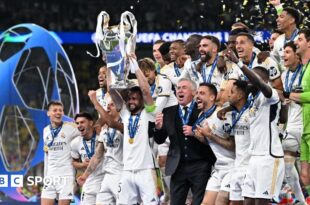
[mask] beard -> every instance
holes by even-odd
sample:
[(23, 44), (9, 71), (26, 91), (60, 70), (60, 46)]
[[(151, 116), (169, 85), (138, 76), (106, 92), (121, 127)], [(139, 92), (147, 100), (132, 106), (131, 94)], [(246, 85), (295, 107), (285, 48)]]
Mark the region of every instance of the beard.
[(212, 56), (211, 52), (207, 52), (206, 51), (205, 56), (201, 57), (201, 62), (208, 62), (212, 57)]
[(131, 113), (136, 113), (143, 107), (141, 105), (137, 105), (133, 106), (127, 105), (128, 109)]

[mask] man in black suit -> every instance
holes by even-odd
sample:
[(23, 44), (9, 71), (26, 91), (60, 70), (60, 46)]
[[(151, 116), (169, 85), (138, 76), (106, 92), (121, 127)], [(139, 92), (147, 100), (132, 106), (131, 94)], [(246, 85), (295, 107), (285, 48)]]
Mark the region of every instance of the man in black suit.
[(212, 166), (216, 160), (216, 159), (209, 145), (201, 142), (197, 138), (193, 137), (194, 135), (192, 128), (198, 118), (199, 113), (194, 98), (196, 91), (196, 83), (188, 79), (180, 79), (177, 85), (176, 95), (178, 100), (178, 105), (163, 109), (163, 113), (157, 114), (155, 122), (156, 127), (154, 135), (154, 140), (159, 144), (164, 143), (168, 135), (171, 142), (167, 158), (166, 167), (166, 175), (171, 175), (171, 181), (170, 185), (171, 193), (171, 205), (184, 205), (189, 189), (191, 189), (193, 196), (192, 205), (200, 205), (204, 195), (207, 182), (210, 176)]

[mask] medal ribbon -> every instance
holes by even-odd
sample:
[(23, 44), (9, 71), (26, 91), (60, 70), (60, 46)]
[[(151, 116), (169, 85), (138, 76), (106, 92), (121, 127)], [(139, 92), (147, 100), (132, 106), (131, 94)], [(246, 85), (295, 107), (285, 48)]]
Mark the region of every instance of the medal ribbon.
[(128, 124), (129, 135), (130, 139), (133, 139), (134, 138), (137, 131), (139, 121), (141, 113), (141, 112), (138, 114), (137, 114), (135, 119), (133, 123), (133, 116), (131, 115), (129, 119), (129, 126)]
[(179, 117), (181, 118), (182, 122), (183, 125), (187, 125), (189, 120), (189, 118), (193, 110), (194, 106), (195, 103), (192, 101), (190, 107), (188, 108), (188, 112), (186, 116), (183, 115), (181, 106), (179, 104), (179, 111), (178, 109), (179, 113)]
[(96, 132), (94, 132), (92, 137), (91, 140), (91, 149), (90, 151), (88, 147), (85, 139), (83, 139), (83, 144), (87, 155), (90, 160), (91, 158), (94, 154), (95, 152), (95, 146)]
[(207, 110), (207, 111), (200, 115), (196, 122), (194, 124), (192, 128), (193, 131), (196, 129), (197, 125), (201, 125), (199, 124), (205, 119), (211, 116), (216, 109), (216, 105), (213, 105), (212, 107)]
[(154, 82), (150, 87), (151, 96), (155, 95), (154, 94), (154, 93), (156, 86), (156, 82)]
[(50, 129), (52, 137), (52, 141), (46, 145), (49, 147), (51, 147), (54, 141), (54, 140), (57, 136), (61, 130), (63, 125), (63, 122), (61, 122), (61, 125), (59, 127), (55, 128), (52, 127), (52, 125), (50, 125)]
[(102, 89), (102, 98), (103, 100), (105, 96), (105, 92), (103, 88)]
[(287, 41), (285, 37), (284, 36), (284, 41), (283, 48), (284, 46), (287, 42), (293, 41), (298, 34), (299, 30), (300, 29), (296, 29), (291, 36), (292, 37), (288, 40)]
[[(285, 91), (287, 92), (291, 92), (293, 85), (294, 82), (297, 76), (302, 70), (302, 66), (300, 63), (297, 68), (293, 73), (293, 75), (290, 81), (289, 80), (290, 71), (288, 70), (286, 74), (285, 83)], [(299, 79), (298, 85), (299, 87), (302, 79), (302, 75), (303, 76), (301, 72)]]
[[(107, 144), (108, 146), (113, 147), (114, 143), (115, 133), (116, 135), (116, 129), (108, 127), (107, 132)], [(112, 132), (110, 134), (110, 130), (111, 128)], [(118, 120), (118, 122), (121, 122), (121, 120)]]
[(110, 128), (108, 128), (107, 131), (107, 144), (108, 146), (113, 147), (115, 135), (116, 133), (116, 129), (112, 128), (111, 129), (112, 132), (110, 134)]
[(251, 93), (249, 96), (247, 101), (249, 102), (246, 102), (250, 105), (247, 107), (252, 108), (253, 104), (255, 100), (260, 94), (262, 92), (259, 91), (254, 97)]
[(179, 70), (180, 68), (176, 65), (178, 64), (174, 63), (174, 69), (177, 76), (178, 78), (181, 74)]
[[(244, 106), (242, 108), (239, 113), (237, 112), (239, 111), (235, 110), (232, 113), (232, 125), (228, 132), (228, 133), (232, 133), (231, 132), (237, 123), (240, 119), (244, 112), (249, 108), (250, 104), (249, 100), (248, 102), (246, 102)], [(238, 113), (238, 115), (236, 114)]]
[(216, 56), (216, 58), (213, 63), (209, 74), (208, 79), (206, 79), (206, 66), (204, 65), (202, 70), (202, 74), (203, 80), (205, 83), (211, 83), (211, 80), (216, 67), (217, 66), (218, 56)]

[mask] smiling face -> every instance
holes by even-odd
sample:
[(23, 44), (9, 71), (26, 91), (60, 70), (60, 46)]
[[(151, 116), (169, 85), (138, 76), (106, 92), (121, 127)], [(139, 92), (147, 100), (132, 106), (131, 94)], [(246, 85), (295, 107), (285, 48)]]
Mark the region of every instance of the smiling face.
[(200, 41), (199, 48), (199, 52), (201, 57), (201, 61), (204, 62), (208, 62), (212, 57), (212, 56), (216, 55), (217, 49), (216, 45), (210, 40), (205, 38), (204, 38)]
[(247, 36), (238, 36), (236, 39), (236, 47), (237, 53), (239, 58), (246, 59), (250, 59), (252, 54), (253, 48), (254, 46), (250, 39), (249, 40)]
[(176, 95), (179, 103), (180, 105), (184, 106), (190, 103), (193, 99), (195, 95), (195, 91), (191, 82), (189, 81), (187, 81), (183, 80), (185, 81), (180, 81), (177, 85)]
[(107, 86), (106, 76), (108, 75), (106, 75), (107, 71), (107, 67), (103, 66), (105, 67), (102, 67), (99, 69), (98, 76), (99, 87), (102, 88), (103, 88)]
[(182, 44), (177, 42), (173, 42), (170, 46), (169, 52), (171, 60), (171, 61), (175, 62), (173, 61), (176, 61), (177, 58), (185, 54), (184, 50), (184, 46)]
[(207, 86), (199, 86), (197, 91), (196, 98), (197, 105), (198, 109), (203, 110), (207, 107), (215, 102), (215, 97)]
[(164, 43), (156, 43), (158, 44), (154, 44), (153, 47), (153, 56), (157, 63), (158, 62), (160, 63), (164, 61), (163, 60), (161, 53), (159, 51), (160, 46)]
[(130, 94), (129, 92), (127, 103), (126, 102), (127, 106), (127, 107), (130, 112), (134, 114), (138, 112), (143, 106), (143, 99), (141, 95), (140, 95), (136, 92), (131, 92)]
[(58, 126), (62, 123), (62, 118), (64, 114), (63, 107), (64, 106), (58, 105), (51, 105), (48, 110), (47, 115), (49, 116), (51, 124), (57, 127)]
[(93, 132), (93, 121), (86, 119), (88, 118), (82, 117), (77, 117), (75, 121), (76, 124), (78, 129), (83, 137), (91, 136)]
[(283, 58), (284, 60), (284, 64), (286, 68), (291, 68), (299, 62), (299, 58), (297, 54), (294, 51), (292, 47), (288, 46), (286, 46), (284, 50), (284, 54)]
[(281, 12), (281, 13), (276, 20), (277, 24), (277, 29), (283, 32), (285, 32), (288, 28), (289, 30), (290, 25), (294, 23), (295, 20), (294, 19), (291, 15), (286, 12), (288, 11), (285, 11)]
[(296, 54), (297, 54), (302, 57), (307, 51), (310, 47), (310, 41), (307, 41), (306, 37), (304, 33), (300, 33), (298, 36), (297, 40), (294, 42), (296, 46)]

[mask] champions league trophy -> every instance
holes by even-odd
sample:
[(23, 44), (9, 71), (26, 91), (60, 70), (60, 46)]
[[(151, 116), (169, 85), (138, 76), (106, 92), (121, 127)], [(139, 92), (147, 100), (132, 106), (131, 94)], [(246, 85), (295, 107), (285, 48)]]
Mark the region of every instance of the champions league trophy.
[(132, 82), (128, 81), (129, 65), (127, 55), (135, 52), (136, 42), (137, 26), (137, 22), (133, 14), (129, 11), (125, 11), (121, 16), (120, 24), (113, 26), (109, 26), (109, 22), (110, 18), (108, 12), (102, 11), (98, 16), (97, 20), (97, 24), (95, 37), (95, 41), (97, 49), (97, 55), (95, 56), (91, 55), (88, 51), (87, 53), (94, 57), (100, 57), (99, 47), (101, 50), (103, 55), (103, 59), (106, 61), (108, 69), (111, 69), (111, 76), (112, 80), (110, 88), (113, 89), (125, 89), (131, 86)]

